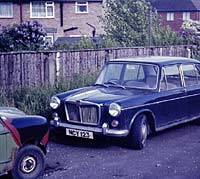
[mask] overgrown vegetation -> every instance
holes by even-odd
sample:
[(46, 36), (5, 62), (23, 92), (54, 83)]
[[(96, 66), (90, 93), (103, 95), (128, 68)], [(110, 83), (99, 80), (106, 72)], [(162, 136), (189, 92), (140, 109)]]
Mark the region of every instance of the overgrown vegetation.
[(0, 106), (13, 106), (18, 108), (28, 114), (36, 114), (44, 116), (48, 118), (49, 118), (50, 112), (49, 102), (51, 97), (56, 94), (67, 91), (73, 89), (94, 84), (97, 74), (97, 73), (92, 74), (83, 76), (79, 75), (78, 74), (74, 76), (73, 80), (67, 83), (66, 82), (64, 83), (60, 82), (54, 86), (44, 87), (39, 87), (29, 88), (19, 89), (11, 92), (11, 91), (6, 93), (2, 92), (0, 94)]
[(36, 21), (31, 22), (25, 22), (21, 24), (8, 25), (7, 27), (3, 26), (0, 35), (0, 51), (5, 52), (11, 51), (30, 50), (37, 50), (44, 46), (44, 38), (46, 34), (42, 28), (42, 27), (43, 26)]

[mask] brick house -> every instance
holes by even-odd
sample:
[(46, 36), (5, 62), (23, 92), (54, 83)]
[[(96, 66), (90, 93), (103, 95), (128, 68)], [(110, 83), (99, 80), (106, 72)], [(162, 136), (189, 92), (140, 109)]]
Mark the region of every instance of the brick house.
[(10, 24), (18, 23), (29, 21), (33, 21), (35, 20), (42, 24), (47, 34), (47, 40), (52, 43), (59, 37), (76, 37), (85, 36), (89, 37), (96, 36), (103, 33), (102, 25), (99, 18), (103, 13), (103, 7), (102, 9), (103, 0), (47, 0), (49, 1), (41, 0), (0, 0), (0, 25), (3, 26)]
[(200, 21), (200, 0), (150, 0), (151, 3), (153, 7), (157, 9), (157, 11), (160, 16), (161, 23), (162, 25), (171, 27), (172, 30), (177, 32), (180, 31), (180, 28), (183, 22), (190, 19)]

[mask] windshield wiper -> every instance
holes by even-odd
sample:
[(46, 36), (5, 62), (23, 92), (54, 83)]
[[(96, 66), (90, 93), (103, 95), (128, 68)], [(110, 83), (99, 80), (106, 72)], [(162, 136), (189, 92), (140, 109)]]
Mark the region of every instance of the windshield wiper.
[(92, 85), (95, 86), (102, 86), (107, 88), (108, 86), (105, 84), (95, 83), (97, 84)]
[(125, 89), (126, 89), (126, 87), (121, 85), (117, 83), (112, 81), (108, 81), (108, 82), (103, 83), (106, 84), (111, 84), (115, 86), (115, 87), (119, 87)]

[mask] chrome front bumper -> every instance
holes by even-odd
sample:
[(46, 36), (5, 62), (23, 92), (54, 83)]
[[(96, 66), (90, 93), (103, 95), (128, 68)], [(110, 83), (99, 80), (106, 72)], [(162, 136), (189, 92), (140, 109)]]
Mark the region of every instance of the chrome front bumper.
[(125, 137), (129, 134), (129, 130), (127, 129), (123, 130), (113, 129), (109, 129), (109, 125), (106, 123), (103, 124), (101, 128), (97, 127), (82, 126), (73, 124), (64, 123), (53, 120), (52, 121), (51, 119), (50, 124), (55, 127), (68, 128), (79, 130), (87, 131), (96, 133), (96, 134), (108, 136), (121, 137)]

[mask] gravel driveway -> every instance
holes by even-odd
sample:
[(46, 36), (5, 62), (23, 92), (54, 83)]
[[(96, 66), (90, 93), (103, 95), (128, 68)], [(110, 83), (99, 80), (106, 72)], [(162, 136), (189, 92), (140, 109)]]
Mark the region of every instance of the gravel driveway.
[[(64, 137), (59, 137), (56, 142), (49, 142), (50, 151), (47, 157), (47, 163), (43, 179), (122, 179), (200, 179), (200, 126), (189, 124), (185, 124), (172, 129), (157, 133), (156, 135), (150, 137), (147, 141), (147, 146), (142, 150), (132, 150), (127, 147), (122, 140), (112, 139), (113, 138), (97, 140), (83, 140), (71, 138), (70, 140)], [(8, 178), (9, 177), (3, 176), (2, 179)]]
[(192, 124), (187, 124), (161, 132), (160, 132), (148, 139), (146, 148), (140, 151), (128, 149), (122, 140), (110, 139), (98, 141), (93, 141), (72, 139), (66, 143), (67, 138), (60, 138), (58, 143), (50, 142), (50, 152), (48, 155), (46, 173), (44, 178), (53, 179), (96, 179), (96, 178), (103, 179), (200, 179), (200, 127)]

